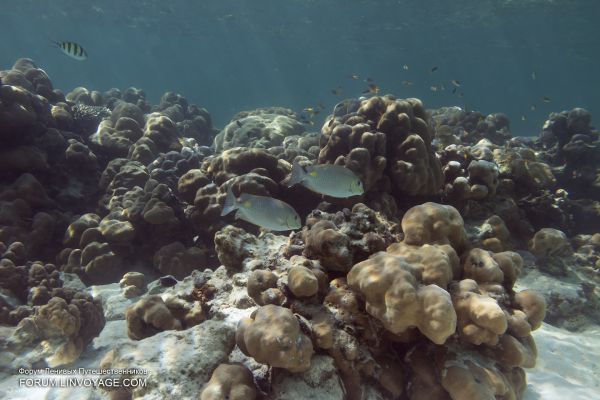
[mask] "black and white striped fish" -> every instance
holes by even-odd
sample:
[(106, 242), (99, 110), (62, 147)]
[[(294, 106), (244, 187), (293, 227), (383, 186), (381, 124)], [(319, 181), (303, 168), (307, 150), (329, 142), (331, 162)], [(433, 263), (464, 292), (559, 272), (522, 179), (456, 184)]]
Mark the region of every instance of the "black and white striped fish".
[(57, 42), (53, 41), (54, 45), (62, 50), (63, 53), (76, 60), (81, 61), (86, 60), (88, 56), (86, 51), (84, 50), (82, 46), (74, 42), (65, 41), (61, 42)]

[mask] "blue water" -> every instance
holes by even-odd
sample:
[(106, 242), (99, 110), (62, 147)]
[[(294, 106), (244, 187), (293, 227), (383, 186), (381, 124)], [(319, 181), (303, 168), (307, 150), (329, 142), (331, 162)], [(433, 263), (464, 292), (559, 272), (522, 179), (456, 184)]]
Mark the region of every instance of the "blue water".
[[(381, 92), (421, 98), (429, 108), (456, 105), (485, 112), (505, 112), (511, 118), (513, 135), (537, 135), (548, 113), (578, 106), (587, 108), (595, 115), (600, 115), (600, 92), (597, 85), (600, 56), (600, 0), (468, 1), (265, 0), (141, 1), (105, 0), (91, 2), (62, 0), (1, 0), (0, 69), (8, 69), (18, 57), (30, 57), (49, 74), (55, 86), (66, 92), (78, 86), (101, 91), (114, 87), (123, 89), (132, 86), (144, 89), (153, 104), (168, 90), (179, 92), (192, 102), (207, 107), (219, 128), (237, 111), (273, 105), (290, 107), (298, 111), (321, 101), (329, 110), (340, 99), (330, 91), (340, 86), (343, 97), (358, 96), (367, 86), (363, 81), (349, 79), (351, 74), (372, 78), (381, 88)], [(90, 58), (83, 62), (72, 60), (50, 45), (48, 39), (75, 41), (84, 46)], [(460, 80), (463, 98), (451, 94), (452, 79)], [(446, 91), (432, 92), (429, 86), (444, 84)], [(403, 80), (412, 80), (413, 86), (402, 86)], [(551, 103), (542, 103), (541, 96), (549, 96)], [(435, 65), (439, 70), (429, 73)]]

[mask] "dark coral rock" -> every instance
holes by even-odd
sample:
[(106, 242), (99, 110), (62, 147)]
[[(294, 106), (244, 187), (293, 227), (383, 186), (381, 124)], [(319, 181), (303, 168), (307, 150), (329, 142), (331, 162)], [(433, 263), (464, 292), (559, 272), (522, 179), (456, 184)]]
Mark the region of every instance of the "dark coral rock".
[(440, 192), (442, 185), (441, 165), (432, 148), (432, 132), (428, 124), (428, 117), (421, 102), (416, 99), (398, 99), (389, 95), (382, 97), (373, 97), (362, 101), (359, 110), (340, 117), (335, 117), (322, 128), (321, 147), (318, 163), (332, 163), (344, 165), (360, 176), (367, 191), (390, 191), (398, 197), (435, 195)]

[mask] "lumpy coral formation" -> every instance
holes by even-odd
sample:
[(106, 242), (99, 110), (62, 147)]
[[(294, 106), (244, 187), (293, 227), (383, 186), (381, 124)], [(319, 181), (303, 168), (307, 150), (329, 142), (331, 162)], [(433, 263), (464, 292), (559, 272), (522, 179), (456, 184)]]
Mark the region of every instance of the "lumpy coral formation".
[(319, 163), (332, 163), (344, 165), (355, 172), (363, 181), (366, 191), (376, 190), (414, 196), (436, 194), (441, 190), (442, 182), (441, 166), (431, 145), (433, 133), (428, 123), (429, 119), (422, 103), (417, 99), (397, 99), (390, 95), (382, 97), (372, 97), (361, 102), (357, 110), (341, 116), (333, 115), (331, 121), (324, 126), (322, 131), (321, 148), (318, 159)]
[(309, 338), (301, 331), (299, 322), (289, 309), (274, 305), (267, 305), (260, 308), (248, 318), (242, 319), (238, 324), (236, 336), (237, 344), (244, 353), (253, 357), (256, 361), (280, 368), (286, 369), (292, 372), (300, 372), (310, 369), (310, 362), (313, 352), (313, 347)]

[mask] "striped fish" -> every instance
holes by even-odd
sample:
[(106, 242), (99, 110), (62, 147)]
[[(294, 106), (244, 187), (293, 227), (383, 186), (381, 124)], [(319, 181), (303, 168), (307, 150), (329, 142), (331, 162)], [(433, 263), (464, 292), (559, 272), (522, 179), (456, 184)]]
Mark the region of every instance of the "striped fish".
[(55, 46), (61, 49), (63, 53), (76, 60), (82, 61), (87, 59), (88, 56), (86, 51), (84, 50), (82, 46), (74, 42), (64, 41), (62, 42), (53, 42)]

